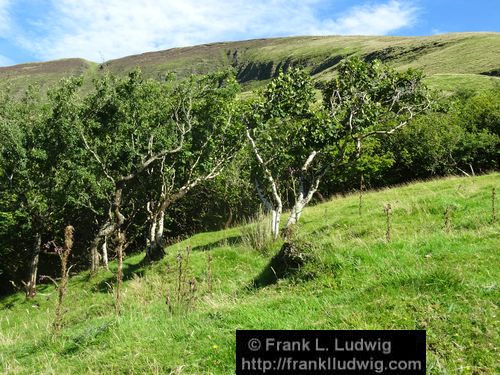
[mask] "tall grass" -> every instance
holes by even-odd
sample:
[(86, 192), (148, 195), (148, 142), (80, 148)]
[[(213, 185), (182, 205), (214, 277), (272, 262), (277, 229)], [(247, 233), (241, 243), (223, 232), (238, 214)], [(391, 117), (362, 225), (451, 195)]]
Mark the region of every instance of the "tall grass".
[(249, 220), (244, 220), (240, 229), (241, 233), (241, 238), (242, 244), (246, 247), (251, 248), (263, 255), (268, 255), (269, 246), (273, 241), (271, 230), (271, 217), (260, 209), (253, 219)]

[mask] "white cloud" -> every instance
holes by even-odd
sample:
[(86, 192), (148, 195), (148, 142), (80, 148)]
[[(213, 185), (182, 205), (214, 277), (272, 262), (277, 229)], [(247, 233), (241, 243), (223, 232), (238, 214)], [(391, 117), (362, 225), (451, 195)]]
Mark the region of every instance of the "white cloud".
[(444, 34), (448, 32), (446, 31), (444, 31), (440, 29), (434, 28), (432, 28), (431, 31), (431, 35)]
[(386, 34), (411, 24), (415, 15), (415, 9), (403, 2), (394, 0), (380, 4), (352, 8), (342, 15), (334, 19), (317, 15), (315, 8), (328, 4), (328, 0), (204, 0), (127, 0), (53, 0), (53, 11), (44, 19), (37, 20), (39, 30), (37, 34), (18, 38), (22, 45), (44, 59), (53, 59), (65, 57), (82, 57), (98, 62), (136, 53), (218, 41), (289, 35), (334, 34)]
[(416, 15), (416, 8), (407, 3), (395, 0), (386, 3), (361, 6), (352, 8), (346, 13), (338, 19), (323, 22), (320, 29), (316, 29), (318, 34), (362, 35), (384, 35), (410, 25), (415, 21)]

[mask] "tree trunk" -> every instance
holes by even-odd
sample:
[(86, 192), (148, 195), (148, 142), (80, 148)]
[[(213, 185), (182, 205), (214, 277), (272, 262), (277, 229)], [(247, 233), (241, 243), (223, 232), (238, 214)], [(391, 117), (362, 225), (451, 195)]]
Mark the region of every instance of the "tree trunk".
[(161, 259), (164, 255), (163, 245), (164, 243), (164, 219), (165, 213), (164, 211), (160, 211), (156, 219), (153, 218), (151, 223), (147, 240), (148, 244), (146, 251), (147, 256), (150, 261), (155, 260)]
[(104, 267), (108, 270), (109, 270), (108, 258), (107, 245), (107, 238), (105, 235), (104, 240), (102, 246), (102, 258)]
[(300, 192), (298, 197), (296, 200), (286, 224), (287, 230), (291, 226), (297, 224), (299, 220), (305, 206), (309, 203), (316, 192), (318, 188), (320, 180), (318, 177), (313, 183), (309, 189), (306, 196), (302, 182), (301, 185)]
[(274, 203), (266, 197), (259, 184), (256, 179), (255, 185), (258, 195), (265, 208), (266, 212), (272, 212), (271, 231), (272, 235), (274, 239), (278, 238), (280, 230), (280, 221), (282, 210), (282, 203), (281, 198), (277, 192), (276, 186), (273, 181), (273, 193), (272, 195)]
[(122, 194), (123, 182), (116, 187), (114, 199), (112, 208), (114, 223), (115, 221), (116, 235), (116, 251), (118, 260), (117, 271), (116, 278), (117, 276), (116, 294), (115, 307), (117, 315), (121, 313), (121, 292), (123, 277), (123, 247), (125, 243), (125, 235), (122, 229), (122, 226), (125, 220), (125, 218), (121, 212), (120, 213)]
[(94, 275), (97, 273), (100, 261), (100, 256), (98, 250), (99, 243), (100, 241), (100, 237), (96, 237), (92, 243), (91, 246), (91, 274)]
[(40, 233), (36, 233), (35, 235), (32, 260), (30, 266), (30, 275), (29, 280), (26, 286), (26, 297), (31, 298), (35, 297), (36, 293), (36, 286), (38, 266), (39, 260), (39, 256), (41, 245), (41, 237)]
[(157, 223), (154, 217), (149, 220), (151, 220), (147, 237), (146, 242), (146, 254), (149, 259), (151, 259), (153, 254), (153, 249), (155, 245), (156, 231)]
[(163, 245), (164, 227), (164, 221), (165, 211), (161, 211), (158, 218), (157, 223), (155, 237), (155, 241), (158, 246), (162, 246)]
[(58, 287), (58, 301), (56, 307), (56, 314), (53, 326), (56, 331), (60, 330), (62, 326), (63, 308), (63, 301), (67, 290), (69, 278), (69, 269), (67, 266), (68, 259), (72, 249), (73, 245), (73, 240), (74, 230), (73, 226), (69, 225), (65, 229), (65, 239), (64, 246), (62, 251), (59, 255), (61, 260), (61, 280)]
[(125, 236), (120, 229), (118, 229), (117, 238), (116, 250), (117, 256), (117, 271), (116, 300), (115, 305), (116, 313), (119, 314), (121, 313), (121, 293), (123, 277), (123, 248), (125, 240)]
[(224, 229), (228, 229), (232, 223), (233, 219), (233, 212), (230, 206), (229, 208), (229, 213), (228, 218), (225, 223), (224, 228)]
[(165, 212), (171, 205), (173, 203), (185, 196), (191, 189), (201, 183), (204, 179), (199, 178), (194, 181), (187, 183), (175, 193), (164, 196), (155, 209), (151, 208), (151, 204), (148, 204), (147, 209), (150, 215), (148, 219), (151, 223), (150, 225), (147, 242), (146, 253), (147, 257), (150, 261), (161, 259), (165, 254), (163, 247), (164, 245), (164, 224)]
[[(103, 224), (99, 230), (91, 244), (90, 250), (91, 256), (91, 275), (95, 275), (97, 273), (100, 263), (101, 258), (98, 249), (102, 238), (106, 243), (106, 238), (112, 235), (116, 228), (116, 224), (112, 222), (112, 219), (111, 219)], [(107, 245), (104, 249), (105, 243), (104, 243), (102, 248), (104, 266), (108, 269)]]
[(282, 211), (282, 207), (283, 206), (279, 205), (277, 207), (273, 207), (272, 212), (272, 223), (271, 228), (272, 234), (274, 239), (277, 239), (279, 237), (280, 229), (280, 220)]
[(298, 200), (294, 205), (289, 216), (285, 227), (288, 228), (293, 225), (297, 224), (300, 218), (303, 209), (305, 205), (305, 204), (304, 200)]

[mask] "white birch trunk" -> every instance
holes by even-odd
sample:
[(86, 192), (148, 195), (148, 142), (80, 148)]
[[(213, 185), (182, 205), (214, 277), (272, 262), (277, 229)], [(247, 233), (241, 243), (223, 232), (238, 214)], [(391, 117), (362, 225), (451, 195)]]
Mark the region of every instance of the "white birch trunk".
[(274, 239), (278, 238), (277, 237), (276, 230), (277, 211), (273, 209), (272, 211), (271, 228), (271, 232)]
[(272, 222), (271, 229), (274, 240), (278, 238), (280, 233), (280, 221), (282, 210), (281, 204), (277, 206), (279, 207), (273, 207), (272, 212)]
[(149, 232), (146, 241), (146, 251), (148, 258), (152, 258), (155, 245), (156, 233), (157, 221), (153, 218), (152, 218), (150, 223)]
[(279, 227), (282, 210), (282, 202), (277, 185), (270, 170), (267, 167), (258, 150), (256, 143), (252, 137), (249, 129), (247, 129), (247, 137), (249, 140), (257, 160), (263, 170), (266, 177), (264, 178), (269, 182), (271, 189), (271, 199), (268, 199), (262, 190), (257, 180), (255, 182), (256, 189), (261, 200), (268, 210), (272, 211), (272, 223), (271, 227), (273, 238), (277, 239), (279, 235)]
[(288, 228), (293, 225), (297, 224), (300, 218), (303, 209), (305, 205), (302, 201), (297, 201), (294, 205), (289, 216), (286, 224), (286, 228)]
[(304, 208), (311, 200), (318, 188), (320, 180), (318, 177), (313, 183), (308, 192), (306, 196), (304, 196), (304, 189), (301, 183), (301, 190), (296, 200), (286, 224), (286, 229), (293, 225), (297, 224), (300, 218)]
[(96, 236), (96, 238), (91, 245), (91, 274), (95, 274), (97, 272), (100, 262), (100, 258), (98, 250), (99, 242), (100, 238)]
[(159, 219), (158, 217), (157, 223), (155, 237), (156, 246), (161, 246), (163, 245), (164, 225), (164, 219), (165, 213), (166, 212), (162, 211), (159, 214)]
[(154, 219), (153, 219), (150, 225), (149, 238), (148, 237), (149, 245), (150, 247), (154, 246), (155, 241), (156, 239), (156, 235), (157, 221)]
[[(115, 230), (116, 226), (112, 222), (108, 221), (102, 225), (91, 244), (90, 248), (91, 258), (91, 275), (94, 275), (98, 270), (100, 264), (101, 256), (98, 249), (99, 249), (100, 242), (103, 237), (106, 241), (106, 238), (112, 235)], [(105, 265), (107, 269), (107, 262)], [(104, 248), (102, 252), (104, 254)], [(106, 255), (107, 257), (107, 250)]]
[(102, 258), (104, 267), (108, 270), (109, 270), (108, 258), (107, 243), (107, 239), (105, 236), (104, 239), (102, 246)]
[(164, 228), (164, 224), (165, 212), (161, 210), (156, 218), (152, 217), (147, 240), (147, 246), (146, 253), (149, 259), (155, 259), (163, 250)]

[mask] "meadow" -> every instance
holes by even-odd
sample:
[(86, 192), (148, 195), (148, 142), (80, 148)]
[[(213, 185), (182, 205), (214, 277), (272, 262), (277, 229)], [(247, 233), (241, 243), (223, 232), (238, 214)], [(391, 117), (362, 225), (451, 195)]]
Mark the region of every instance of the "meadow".
[[(0, 299), (0, 372), (7, 374), (223, 374), (235, 373), (235, 329), (425, 329), (427, 333), (427, 374), (498, 374), (499, 319), (498, 312), (500, 268), (499, 250), (500, 241), (498, 220), (493, 221), (492, 190), (500, 186), (500, 173), (473, 177), (452, 177), (415, 183), (364, 193), (335, 197), (327, 202), (306, 208), (294, 235), (297, 247), (308, 259), (302, 266), (281, 274), (270, 267), (284, 240), (270, 242), (256, 250), (244, 239), (258, 232), (259, 222), (215, 232), (200, 233), (168, 247), (165, 258), (151, 265), (143, 262), (144, 254), (126, 256), (124, 263), (123, 313), (115, 315), (113, 291), (115, 262), (110, 262), (110, 271), (103, 269), (91, 279), (88, 272), (72, 275), (64, 305), (63, 328), (57, 333), (53, 328), (57, 291), (50, 281), (40, 286), (36, 298), (27, 301), (21, 292)], [(391, 204), (390, 240), (387, 239), (387, 217), (383, 207)]]

